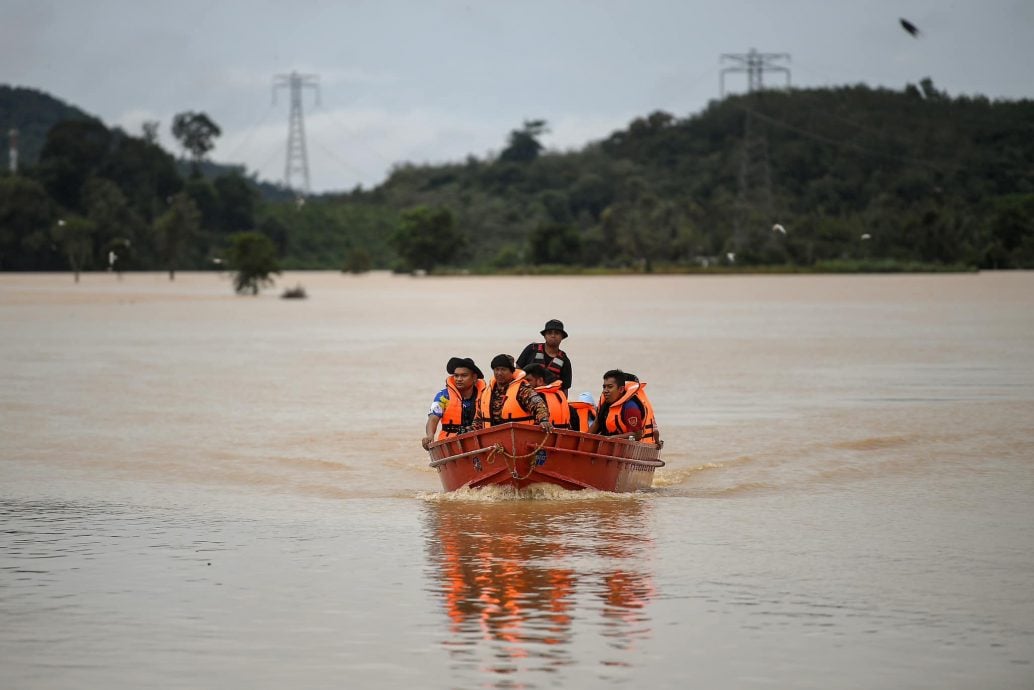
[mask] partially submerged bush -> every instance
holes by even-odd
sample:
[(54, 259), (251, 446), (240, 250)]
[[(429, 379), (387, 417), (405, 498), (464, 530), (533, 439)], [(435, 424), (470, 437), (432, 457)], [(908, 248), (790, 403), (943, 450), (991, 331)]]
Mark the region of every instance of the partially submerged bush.
[(307, 294), (304, 288), (301, 284), (299, 284), (292, 288), (286, 288), (281, 295), (281, 298), (286, 299), (303, 299), (307, 298)]

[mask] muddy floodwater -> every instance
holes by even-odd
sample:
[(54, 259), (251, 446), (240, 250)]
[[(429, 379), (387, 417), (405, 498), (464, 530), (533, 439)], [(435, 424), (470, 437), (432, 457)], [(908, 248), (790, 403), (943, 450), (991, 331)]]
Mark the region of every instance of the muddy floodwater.
[[(258, 298), (235, 297), (226, 274), (85, 274), (77, 285), (68, 274), (0, 275), (0, 686), (13, 689), (264, 688), (599, 688), (1030, 689), (1034, 683), (1034, 272), (945, 275), (513, 277), (412, 278), (379, 273), (357, 276), (329, 273), (290, 273)], [(666, 444), (652, 490), (628, 496), (541, 488), (521, 497), (501, 491), (445, 494), (420, 445), (427, 411), (451, 356), (472, 357), (484, 370), (495, 353), (519, 354), (551, 317), (564, 321), (576, 392), (598, 393), (603, 371), (620, 366), (647, 382)], [(299, 283), (310, 299), (279, 300), (280, 288)]]

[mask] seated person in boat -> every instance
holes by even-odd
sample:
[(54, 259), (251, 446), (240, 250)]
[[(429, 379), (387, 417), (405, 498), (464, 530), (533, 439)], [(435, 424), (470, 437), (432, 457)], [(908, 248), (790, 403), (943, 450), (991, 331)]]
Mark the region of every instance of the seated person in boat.
[(627, 374), (618, 368), (605, 373), (603, 377), (603, 392), (600, 402), (598, 415), (589, 432), (604, 435), (615, 435), (630, 436), (645, 443), (657, 443), (660, 447), (657, 428), (652, 406), (645, 392), (646, 384), (638, 381), (637, 377)]
[(654, 414), (653, 406), (646, 393), (646, 383), (640, 382), (638, 376), (632, 373), (626, 372), (624, 374), (626, 383), (634, 383), (640, 386), (633, 396), (645, 407), (645, 418), (644, 431), (642, 441), (648, 443), (655, 443), (660, 449), (664, 444), (660, 438), (659, 431)]
[(582, 392), (577, 399), (569, 403), (571, 429), (576, 431), (587, 432), (596, 418), (597, 410), (595, 400), (590, 392)]
[(474, 422), (474, 428), (478, 429), (508, 422), (521, 422), (539, 424), (547, 433), (552, 431), (547, 404), (525, 378), (525, 371), (517, 370), (512, 355), (500, 354), (493, 358), (491, 364), (494, 375), (478, 399), (477, 412)]
[[(429, 410), (422, 446), (426, 450), (434, 440), (439, 440), (471, 430), (476, 414), (478, 396), (486, 389), (483, 374), (471, 358), (451, 357), (445, 369), (449, 375), (445, 382), (445, 387), (435, 395)], [(441, 421), (441, 429), (435, 438), (435, 432)]]
[(562, 322), (556, 319), (551, 319), (546, 322), (544, 329), (540, 332), (544, 339), (543, 343), (531, 343), (527, 345), (517, 359), (517, 367), (525, 370), (528, 365), (535, 363), (543, 365), (553, 376), (561, 381), (561, 387), (566, 396), (572, 384), (572, 369), (569, 357), (560, 347), (561, 341), (568, 337)]
[(566, 394), (561, 387), (561, 380), (553, 378), (551, 374), (540, 364), (530, 364), (525, 370), (526, 379), (543, 398), (547, 404), (550, 420), (554, 427), (565, 428), (570, 428), (570, 411)]

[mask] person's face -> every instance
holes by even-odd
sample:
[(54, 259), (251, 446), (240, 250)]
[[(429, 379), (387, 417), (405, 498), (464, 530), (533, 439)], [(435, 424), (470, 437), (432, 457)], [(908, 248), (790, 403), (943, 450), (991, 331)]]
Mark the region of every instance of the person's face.
[(496, 383), (507, 383), (511, 381), (515, 372), (507, 367), (494, 367), (493, 372)]
[(542, 377), (532, 375), (528, 375), (526, 378), (531, 385), (536, 388), (540, 387), (545, 385), (545, 379)]
[(551, 330), (553, 329), (545, 331), (544, 335), (545, 343), (552, 347), (559, 347), (560, 344), (563, 338), (561, 330)]
[(476, 379), (476, 374), (470, 369), (463, 367), (457, 367), (454, 371), (454, 378), (457, 389), (464, 392), (470, 389)]
[(623, 392), (624, 386), (615, 379), (613, 378), (605, 378), (603, 382), (602, 390), (605, 398), (608, 403), (612, 403), (616, 402)]

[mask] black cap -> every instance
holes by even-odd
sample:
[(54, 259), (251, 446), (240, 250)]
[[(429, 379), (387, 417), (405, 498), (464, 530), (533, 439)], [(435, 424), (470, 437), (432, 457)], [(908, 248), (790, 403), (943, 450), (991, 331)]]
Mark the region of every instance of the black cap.
[(455, 372), (456, 368), (461, 367), (469, 369), (473, 371), (478, 379), (483, 379), (484, 375), (471, 358), (466, 358), (452, 357), (448, 362), (446, 368), (448, 374), (453, 375)]
[(568, 333), (564, 329), (564, 324), (560, 320), (554, 319), (549, 319), (540, 333), (543, 337), (548, 330), (557, 330), (561, 332), (563, 338), (568, 338)]
[(507, 354), (498, 354), (491, 361), (491, 368), (494, 369), (498, 367), (506, 367), (513, 371), (516, 369), (513, 357)]

